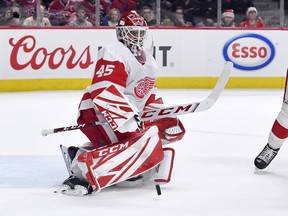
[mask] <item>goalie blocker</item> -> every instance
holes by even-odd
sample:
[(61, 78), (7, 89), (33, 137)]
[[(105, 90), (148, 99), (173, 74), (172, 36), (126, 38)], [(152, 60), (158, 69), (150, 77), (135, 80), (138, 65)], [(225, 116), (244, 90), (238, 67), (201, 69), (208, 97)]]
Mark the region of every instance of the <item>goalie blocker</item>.
[[(128, 132), (132, 132), (143, 129), (143, 123), (139, 120), (138, 110), (121, 91), (119, 91), (117, 87), (113, 85), (111, 85), (103, 91), (98, 96), (93, 99), (93, 102), (107, 122), (114, 131), (118, 131), (122, 133)], [(144, 127), (150, 127), (154, 125), (158, 126), (160, 139), (164, 142), (161, 144), (171, 143), (180, 140), (185, 135), (185, 130), (183, 125), (180, 120), (176, 117), (169, 117), (155, 120), (149, 120), (144, 122)]]
[[(69, 195), (86, 195), (86, 194), (98, 192), (102, 189), (116, 184), (120, 187), (132, 187), (143, 184), (146, 181), (151, 181), (155, 184), (170, 182), (173, 165), (174, 155), (174, 150), (171, 148), (162, 148), (162, 145), (158, 135), (158, 131), (157, 127), (153, 126), (144, 130), (135, 136), (129, 139), (104, 147), (98, 148), (93, 150), (79, 149), (72, 163), (72, 167), (76, 167), (80, 170), (81, 176), (78, 174), (79, 181), (72, 180), (77, 183), (71, 186), (71, 177), (63, 183), (62, 193)], [(87, 188), (87, 190), (83, 190), (83, 186)]]

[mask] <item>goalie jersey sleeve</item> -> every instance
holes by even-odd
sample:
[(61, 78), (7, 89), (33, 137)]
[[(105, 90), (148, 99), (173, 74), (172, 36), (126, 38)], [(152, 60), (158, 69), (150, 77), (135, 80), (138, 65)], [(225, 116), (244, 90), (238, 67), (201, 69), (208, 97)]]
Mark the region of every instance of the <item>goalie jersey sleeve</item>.
[[(140, 111), (146, 107), (155, 95), (155, 83), (157, 71), (157, 66), (155, 60), (152, 55), (146, 52), (146, 62), (144, 65), (140, 64), (127, 47), (118, 41), (99, 50), (94, 73), (91, 85), (87, 87), (85, 91), (79, 106), (78, 121), (77, 119), (78, 124), (89, 123), (100, 121), (105, 121), (105, 120), (93, 103), (93, 99), (98, 95), (106, 88), (113, 85), (120, 91), (129, 98), (130, 102)], [(129, 133), (125, 134), (121, 134), (113, 131), (108, 124), (101, 126), (82, 129), (82, 131), (96, 147), (113, 143), (114, 143), (131, 135)]]

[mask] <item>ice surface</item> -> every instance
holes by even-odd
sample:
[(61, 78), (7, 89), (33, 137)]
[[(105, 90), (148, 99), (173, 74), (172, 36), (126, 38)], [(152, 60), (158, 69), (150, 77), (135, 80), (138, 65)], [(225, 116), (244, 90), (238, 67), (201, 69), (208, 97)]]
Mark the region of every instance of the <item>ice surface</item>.
[[(181, 142), (172, 145), (176, 151), (176, 155), (172, 181), (166, 185), (162, 185), (162, 195), (158, 197), (154, 186), (149, 185), (132, 189), (108, 188), (93, 196), (79, 197), (71, 197), (53, 193), (68, 175), (59, 148), (59, 144), (68, 145), (79, 145), (87, 141), (86, 137), (79, 131), (75, 131), (53, 134), (43, 138), (40, 130), (65, 126), (74, 125), (76, 121), (78, 104), (82, 95), (82, 91), (54, 91), (11, 93), (0, 93), (1, 104), (0, 109), (0, 141), (1, 145), (0, 158), (0, 207), (1, 215), (14, 216), (24, 215), (35, 216), (91, 215), (116, 216), (120, 215), (127, 216), (187, 216), (282, 216), (288, 214), (288, 144), (284, 145), (275, 159), (265, 171), (254, 173), (253, 160), (266, 144), (268, 135), (274, 121), (280, 110), (282, 100), (283, 90), (225, 90), (216, 103), (210, 110), (204, 112), (180, 116), (187, 130), (187, 134)], [(158, 90), (167, 105), (180, 104), (202, 100), (208, 96), (211, 90)]]

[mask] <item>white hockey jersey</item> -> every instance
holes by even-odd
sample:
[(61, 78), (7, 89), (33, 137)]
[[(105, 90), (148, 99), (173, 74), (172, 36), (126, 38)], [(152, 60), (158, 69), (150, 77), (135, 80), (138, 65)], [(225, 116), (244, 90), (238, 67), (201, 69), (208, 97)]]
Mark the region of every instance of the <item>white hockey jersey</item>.
[[(120, 42), (117, 41), (99, 50), (94, 74), (91, 86), (87, 87), (79, 106), (78, 124), (89, 123), (97, 121), (103, 121), (103, 118), (96, 108), (92, 101), (96, 97), (106, 88), (113, 84), (115, 86), (125, 95), (129, 98), (131, 103), (135, 105), (139, 111), (146, 109), (156, 108), (163, 105), (162, 99), (160, 98), (156, 100), (155, 93), (156, 89), (155, 84), (157, 73), (157, 65), (155, 60), (151, 54), (147, 51), (144, 51), (146, 59), (145, 64), (141, 64), (135, 57), (129, 49)], [(96, 127), (104, 130), (107, 138), (113, 143), (120, 139), (118, 138), (108, 125)], [(87, 134), (87, 130), (82, 130), (93, 143), (93, 132), (88, 132), (91, 134)]]
[[(145, 51), (146, 61), (143, 65), (137, 61), (137, 60), (128, 48), (119, 42), (115, 42), (100, 50), (98, 54), (98, 59), (94, 76), (93, 81), (93, 85), (97, 83), (98, 85), (103, 80), (111, 82), (117, 86), (125, 95), (129, 97), (131, 101), (139, 110), (143, 109), (147, 100), (151, 94), (154, 87), (157, 74), (157, 67), (156, 62), (152, 55), (149, 52)], [(104, 74), (106, 73), (110, 75)]]

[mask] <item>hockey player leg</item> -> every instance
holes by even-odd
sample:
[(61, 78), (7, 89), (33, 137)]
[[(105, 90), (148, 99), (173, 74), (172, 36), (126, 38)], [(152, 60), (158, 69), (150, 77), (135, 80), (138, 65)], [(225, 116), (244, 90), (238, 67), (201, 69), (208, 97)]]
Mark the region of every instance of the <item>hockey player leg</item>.
[[(287, 82), (288, 76), (287, 77), (286, 75), (285, 93), (284, 91), (283, 102), (280, 112), (275, 120), (271, 130), (269, 134), (268, 141), (267, 145), (264, 148), (255, 159), (254, 161), (254, 165), (259, 169), (265, 169), (271, 162), (276, 156), (282, 145), (287, 138), (288, 136), (288, 93)], [(287, 75), (288, 75), (288, 71), (287, 70)]]
[(285, 113), (285, 109), (287, 109), (288, 107), (284, 102), (281, 110), (273, 125), (268, 138), (268, 142), (264, 148), (255, 159), (254, 161), (254, 165), (259, 169), (265, 169), (272, 161), (276, 156), (282, 145), (286, 139), (288, 135), (288, 114)]
[(264, 148), (255, 159), (254, 161), (254, 165), (259, 169), (265, 169), (272, 161), (276, 156), (282, 145), (286, 139), (288, 135), (288, 115), (286, 114), (285, 114), (284, 110), (288, 108), (287, 104), (283, 104), (281, 111), (278, 116), (273, 125), (268, 138), (268, 142)]

